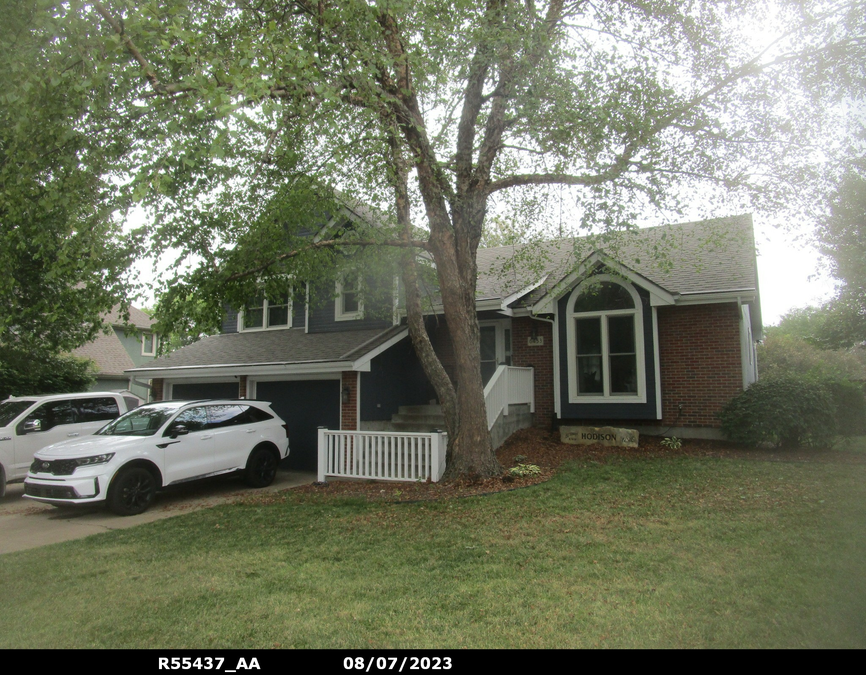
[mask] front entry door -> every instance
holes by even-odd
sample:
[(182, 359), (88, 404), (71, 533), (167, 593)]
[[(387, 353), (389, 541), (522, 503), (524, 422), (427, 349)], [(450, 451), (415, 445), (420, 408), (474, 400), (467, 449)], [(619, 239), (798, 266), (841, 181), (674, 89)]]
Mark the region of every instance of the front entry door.
[(510, 320), (501, 321), (481, 322), (479, 326), (480, 330), (480, 345), (481, 371), (483, 382), (485, 386), (495, 372), (498, 365), (511, 365), (512, 361), (511, 330)]

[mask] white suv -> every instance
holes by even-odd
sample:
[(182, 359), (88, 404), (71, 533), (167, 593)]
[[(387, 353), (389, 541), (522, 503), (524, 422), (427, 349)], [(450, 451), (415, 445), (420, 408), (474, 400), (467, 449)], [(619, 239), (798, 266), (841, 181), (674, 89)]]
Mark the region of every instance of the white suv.
[(112, 392), (87, 392), (20, 397), (12, 397), (0, 403), (0, 498), (5, 494), (6, 483), (22, 481), (26, 476), (35, 452), (47, 446), (69, 438), (75, 438), (91, 434), (103, 427), (107, 422), (136, 407), (140, 402), (136, 396)]
[(106, 501), (110, 509), (119, 516), (140, 514), (149, 507), (157, 490), (166, 486), (241, 470), (251, 487), (266, 487), (274, 480), (279, 462), (289, 455), (288, 428), (266, 402), (247, 400), (210, 400), (205, 401), (167, 401), (145, 405), (117, 419), (87, 438), (62, 442), (37, 451), (25, 482), (25, 497), (58, 505)]

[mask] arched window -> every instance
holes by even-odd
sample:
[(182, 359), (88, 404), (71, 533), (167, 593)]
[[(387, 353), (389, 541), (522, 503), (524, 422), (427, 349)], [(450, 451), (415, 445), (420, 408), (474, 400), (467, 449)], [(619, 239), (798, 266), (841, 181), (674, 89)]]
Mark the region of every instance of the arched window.
[(615, 279), (608, 275), (598, 275), (578, 286), (569, 300), (567, 313), (569, 348), (569, 400), (574, 403), (607, 401), (613, 399), (643, 403), (645, 396), (643, 365), (642, 316), (640, 298), (633, 286)]

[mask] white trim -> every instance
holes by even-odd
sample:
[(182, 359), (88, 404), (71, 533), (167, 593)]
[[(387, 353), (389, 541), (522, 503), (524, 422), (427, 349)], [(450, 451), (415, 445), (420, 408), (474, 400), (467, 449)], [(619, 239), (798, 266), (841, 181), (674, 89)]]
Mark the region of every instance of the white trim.
[(293, 321), (293, 305), (292, 286), (287, 291), (287, 324), (274, 326), (269, 326), (269, 314), (270, 300), (265, 296), (263, 297), (262, 310), (263, 314), (262, 319), (262, 326), (258, 327), (248, 328), (244, 326), (245, 306), (240, 309), (238, 313), (238, 332), (260, 332), (272, 330), (284, 330), (292, 327)]
[(512, 341), (511, 350), (512, 362), (514, 349), (513, 338), (513, 330), (510, 317), (509, 319), (487, 320), (478, 321), (479, 329), (479, 337), (481, 327), (493, 327), (496, 329), (495, 338), (495, 356), (497, 369), (501, 365), (511, 365), (506, 362), (507, 353), (505, 347), (505, 329), (511, 330)]
[[(155, 356), (158, 348), (158, 337), (157, 333), (153, 332), (142, 333), (141, 340), (141, 356)], [(145, 341), (148, 335), (152, 338), (152, 352), (145, 352)]]
[(359, 275), (356, 290), (350, 290), (346, 292), (355, 293), (358, 309), (350, 312), (345, 311), (343, 307), (344, 297), (343, 284), (343, 280), (337, 281), (336, 286), (335, 311), (335, 321), (344, 321), (357, 320), (363, 318), (364, 308), (364, 304), (361, 295), (361, 281)]
[(361, 405), (361, 376), (359, 371), (356, 374), (356, 430), (360, 430), (361, 426), (361, 411), (360, 413)]
[(559, 316), (558, 312), (554, 315), (553, 324), (553, 334), (552, 343), (553, 352), (554, 398), (554, 411), (558, 419), (562, 419), (561, 384), (561, 357), (559, 331)]
[(733, 302), (740, 302), (748, 304), (756, 302), (757, 298), (757, 294), (754, 289), (746, 289), (743, 291), (721, 291), (681, 294), (677, 300), (677, 305), (717, 304)]
[[(369, 364), (371, 360), (408, 336), (408, 327), (366, 354), (355, 360), (352, 370), (360, 370), (365, 366), (364, 370), (369, 371)], [(357, 348), (359, 349), (363, 348), (363, 344)]]
[(305, 300), (305, 321), (304, 330), (305, 334), (309, 334), (309, 324), (310, 326), (309, 318), (310, 300), (309, 302), (310, 289), (310, 285), (308, 282), (306, 285)]
[[(565, 314), (567, 338), (568, 380), (568, 400), (570, 404), (595, 403), (616, 403), (633, 404), (646, 403), (645, 342), (643, 330), (643, 305), (634, 285), (624, 283), (618, 278), (611, 275), (601, 274), (584, 280), (574, 288), (567, 302)], [(610, 394), (610, 379), (608, 325), (608, 317), (629, 316), (635, 317), (633, 322), (637, 376), (637, 394)], [(578, 318), (599, 318), (601, 330), (603, 395), (582, 395), (578, 393), (578, 387), (575, 321)], [(620, 310), (608, 310), (574, 313), (573, 306), (587, 284), (605, 282), (617, 284), (628, 291), (634, 302), (634, 309)]]
[(677, 296), (667, 290), (600, 251), (595, 251), (584, 259), (574, 271), (556, 283), (552, 289), (538, 300), (531, 308), (532, 314), (549, 314), (555, 312), (555, 307), (558, 300), (571, 290), (578, 281), (598, 265), (602, 265), (614, 271), (617, 275), (626, 279), (630, 282), (645, 289), (649, 292), (651, 306), (675, 304)]
[(203, 377), (223, 377), (233, 375), (268, 375), (340, 372), (347, 370), (369, 371), (369, 366), (360, 366), (356, 369), (352, 361), (320, 361), (318, 362), (306, 362), (297, 364), (279, 363), (251, 364), (229, 364), (218, 366), (209, 365), (205, 366), (182, 366), (154, 369), (128, 369), (132, 374), (153, 378), (169, 378), (188, 373)]
[(512, 311), (508, 306), (515, 301), (539, 287), (546, 281), (549, 275), (546, 274), (534, 283), (508, 296), (501, 301), (501, 310), (510, 312)]
[(661, 420), (663, 416), (661, 390), (660, 357), (659, 332), (658, 327), (657, 307), (652, 307), (652, 320), (654, 355), (655, 386), (656, 400), (656, 411), (657, 419)]

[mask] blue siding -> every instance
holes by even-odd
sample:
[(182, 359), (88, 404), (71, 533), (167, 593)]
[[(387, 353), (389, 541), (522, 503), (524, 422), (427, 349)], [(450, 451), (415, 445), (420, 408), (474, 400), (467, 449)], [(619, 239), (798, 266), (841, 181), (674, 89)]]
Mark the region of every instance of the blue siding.
[(361, 402), (361, 421), (390, 420), (401, 405), (424, 405), (437, 396), (424, 374), (423, 369), (415, 353), (410, 339), (407, 337), (372, 360), (370, 372), (362, 372), (360, 392)]
[(238, 312), (230, 307), (225, 308), (225, 313), (222, 324), (222, 333), (238, 333)]
[(559, 350), (561, 419), (590, 420), (657, 420), (656, 403), (656, 381), (654, 363), (654, 350), (652, 312), (649, 294), (645, 289), (635, 286), (642, 302), (645, 374), (647, 399), (646, 403), (627, 403), (623, 402), (599, 403), (585, 403), (573, 404), (568, 402), (569, 378), (568, 364), (567, 307), (569, 293), (558, 301), (559, 324)]

